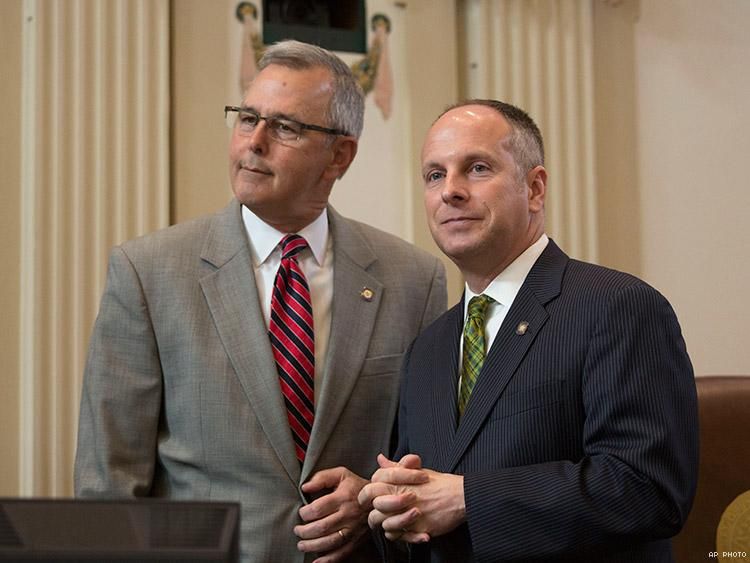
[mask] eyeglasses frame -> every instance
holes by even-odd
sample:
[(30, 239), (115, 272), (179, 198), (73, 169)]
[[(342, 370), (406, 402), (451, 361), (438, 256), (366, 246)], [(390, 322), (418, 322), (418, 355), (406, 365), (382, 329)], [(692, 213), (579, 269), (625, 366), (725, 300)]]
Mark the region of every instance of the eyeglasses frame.
[(316, 131), (337, 136), (351, 136), (344, 131), (338, 129), (328, 128), (316, 125), (308, 124), (288, 117), (272, 116), (264, 116), (252, 109), (246, 107), (232, 106), (228, 105), (224, 107), (225, 121), (229, 112), (237, 112), (237, 116), (241, 112), (255, 114), (259, 120), (278, 119), (293, 123), (298, 126), (303, 130), (307, 130)]

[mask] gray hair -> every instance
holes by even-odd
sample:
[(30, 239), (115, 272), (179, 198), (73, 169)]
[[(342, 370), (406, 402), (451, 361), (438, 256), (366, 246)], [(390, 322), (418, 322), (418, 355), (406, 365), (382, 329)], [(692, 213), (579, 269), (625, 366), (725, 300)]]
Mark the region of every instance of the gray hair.
[(512, 127), (512, 134), (507, 142), (509, 150), (513, 156), (520, 175), (524, 175), (536, 166), (544, 165), (544, 147), (542, 135), (538, 127), (531, 117), (523, 110), (513, 105), (496, 100), (486, 99), (470, 99), (462, 101), (447, 108), (440, 116), (454, 109), (471, 105), (479, 105), (492, 108), (504, 117)]
[(293, 40), (286, 40), (277, 43), (267, 48), (258, 64), (259, 71), (272, 64), (278, 65), (298, 70), (320, 67), (328, 69), (333, 77), (333, 91), (326, 118), (330, 121), (326, 126), (344, 131), (349, 135), (359, 138), (363, 129), (364, 107), (364, 92), (354, 77), (350, 68), (338, 57), (332, 53), (320, 47)]

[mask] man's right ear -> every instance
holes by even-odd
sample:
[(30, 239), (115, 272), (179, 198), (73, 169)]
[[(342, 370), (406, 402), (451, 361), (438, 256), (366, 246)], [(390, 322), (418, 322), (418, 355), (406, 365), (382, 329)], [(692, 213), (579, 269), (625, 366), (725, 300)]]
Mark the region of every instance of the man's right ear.
[(526, 178), (528, 188), (529, 206), (530, 211), (535, 212), (543, 211), (546, 194), (547, 172), (543, 166), (539, 165), (528, 172)]
[(328, 166), (327, 174), (334, 179), (341, 179), (353, 161), (357, 153), (358, 147), (358, 142), (356, 138), (351, 136), (338, 136), (334, 141), (332, 145), (333, 156), (332, 160)]

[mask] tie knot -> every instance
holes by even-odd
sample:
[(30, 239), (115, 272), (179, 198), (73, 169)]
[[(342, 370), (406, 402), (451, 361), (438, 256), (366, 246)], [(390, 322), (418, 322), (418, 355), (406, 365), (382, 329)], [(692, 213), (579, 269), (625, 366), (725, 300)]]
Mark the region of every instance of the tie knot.
[(487, 308), (490, 303), (494, 301), (492, 298), (484, 294), (482, 294), (472, 298), (469, 303), (468, 312), (469, 318), (484, 320)]
[(295, 257), (300, 252), (305, 249), (308, 245), (304, 238), (296, 234), (291, 234), (284, 237), (281, 242), (282, 259), (287, 259)]

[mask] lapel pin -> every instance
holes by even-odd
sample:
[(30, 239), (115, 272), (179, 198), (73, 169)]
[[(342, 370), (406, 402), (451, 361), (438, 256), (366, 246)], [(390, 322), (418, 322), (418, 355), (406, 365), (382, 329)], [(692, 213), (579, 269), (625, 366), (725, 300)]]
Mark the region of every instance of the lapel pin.
[(515, 331), (517, 335), (523, 335), (527, 332), (529, 325), (528, 321), (523, 321), (518, 324), (516, 331)]
[(370, 302), (373, 300), (374, 296), (374, 291), (367, 287), (365, 287), (360, 291), (360, 296), (366, 301)]

